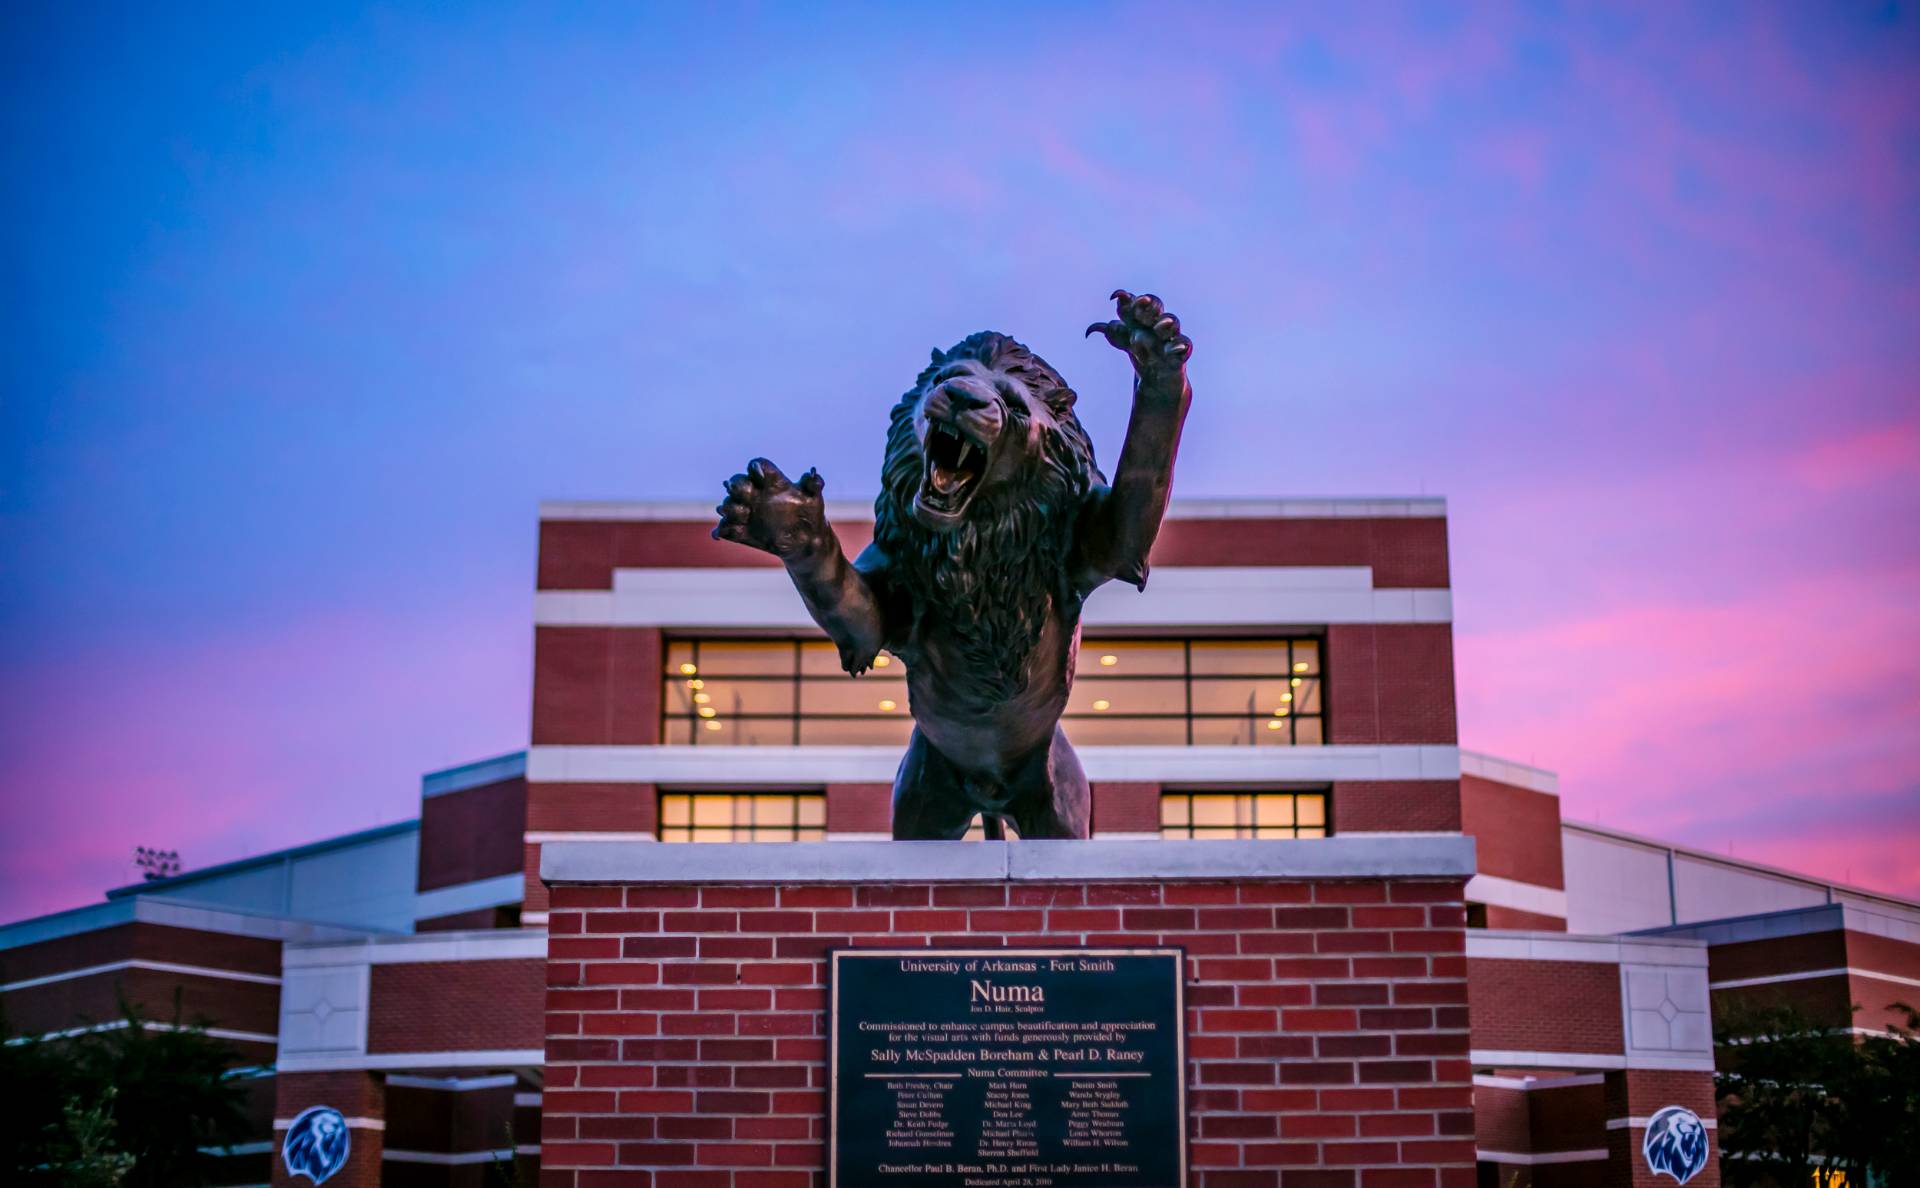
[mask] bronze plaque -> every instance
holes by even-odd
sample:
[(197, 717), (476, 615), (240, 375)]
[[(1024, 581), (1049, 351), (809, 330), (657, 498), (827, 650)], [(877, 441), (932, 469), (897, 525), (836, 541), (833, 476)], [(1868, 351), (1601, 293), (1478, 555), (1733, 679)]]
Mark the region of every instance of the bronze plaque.
[(834, 1188), (1181, 1188), (1186, 1182), (1184, 952), (1176, 948), (1121, 949), (1067, 948), (1042, 950), (834, 950), (830, 955), (829, 1057), (830, 1061), (829, 1184)]

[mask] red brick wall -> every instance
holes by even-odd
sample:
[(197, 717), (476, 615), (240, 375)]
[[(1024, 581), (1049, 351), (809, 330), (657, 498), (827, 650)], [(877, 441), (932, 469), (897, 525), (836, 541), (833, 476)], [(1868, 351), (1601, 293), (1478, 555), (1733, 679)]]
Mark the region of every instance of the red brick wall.
[(658, 798), (656, 785), (644, 783), (582, 783), (530, 784), (526, 829), (536, 832), (608, 831), (613, 832), (655, 831), (657, 824)]
[(1529, 1093), (1530, 1119), (1534, 1150), (1546, 1152), (1601, 1149), (1605, 1147), (1605, 1122), (1607, 1118), (1604, 1081), (1595, 1083), (1535, 1089)]
[(1828, 931), (1752, 941), (1713, 945), (1708, 949), (1710, 980), (1717, 982), (1842, 967), (1848, 965), (1846, 934), (1836, 929)]
[(1477, 869), (1484, 874), (1557, 889), (1564, 889), (1559, 797), (1464, 774), (1460, 783), (1462, 830), (1477, 839)]
[(1157, 834), (1160, 828), (1160, 799), (1163, 786), (1157, 783), (1127, 782), (1099, 782), (1091, 785), (1093, 805), (1093, 828), (1095, 832), (1148, 832)]
[(369, 1053), (539, 1048), (541, 1041), (541, 961), (537, 958), (484, 961), (374, 964), (370, 971)]
[(763, 1188), (814, 1185), (824, 1162), (825, 1067), (824, 952), (835, 945), (1185, 945), (1189, 951), (1190, 1117), (1195, 1186), (1288, 1184), (1466, 1186), (1474, 1180), (1461, 881), (1452, 881), (1203, 884), (563, 887), (552, 890), (542, 1183), (583, 1187), (624, 1181), (612, 1169), (631, 1169), (636, 1183)]
[(826, 790), (826, 812), (827, 830), (836, 833), (870, 833), (891, 834), (891, 784), (830, 784)]
[(1475, 1084), (1473, 1088), (1476, 1146), (1482, 1150), (1524, 1154), (1533, 1151), (1529, 1112), (1528, 1093), (1520, 1089)]
[(1332, 788), (1332, 815), (1335, 833), (1426, 831), (1458, 831), (1461, 825), (1458, 781), (1451, 780), (1412, 780), (1404, 781), (1337, 781)]
[(518, 872), (521, 868), (521, 836), (525, 826), (527, 789), (524, 777), (519, 776), (422, 799), (417, 888), (424, 891)]
[(1474, 1024), (1473, 1047), (1490, 1050), (1620, 1054), (1623, 1044), (1618, 965), (1600, 963), (1476, 958), (1468, 962), (1468, 979)]
[[(1151, 556), (1154, 566), (1372, 566), (1375, 586), (1391, 588), (1444, 588), (1450, 585), (1445, 518), (1398, 518), (1170, 519), (1163, 524)], [(611, 588), (614, 568), (726, 567), (771, 567), (776, 561), (752, 550), (711, 539), (709, 522), (630, 521), (545, 521), (540, 525), (538, 588), (545, 590), (602, 590)], [(853, 556), (871, 540), (870, 521), (837, 521), (834, 525), (846, 552)]]
[(1328, 742), (1351, 744), (1453, 744), (1458, 742), (1451, 629), (1449, 624), (1335, 624), (1328, 629), (1327, 656)]
[(533, 699), (531, 738), (533, 745), (658, 744), (661, 730), (662, 637), (658, 629), (596, 626), (537, 626), (535, 632)]
[(1494, 905), (1486, 905), (1486, 928), (1497, 930), (1566, 931), (1567, 926), (1564, 918)]
[(13, 982), (134, 958), (241, 971), (276, 976), (280, 973), (280, 941), (273, 939), (246, 937), (146, 923), (129, 923), (0, 951), (0, 981)]
[[(1679, 1105), (1690, 1109), (1705, 1121), (1716, 1118), (1712, 1073), (1633, 1069), (1606, 1073), (1605, 1112), (1608, 1120), (1633, 1117), (1646, 1118), (1667, 1105)], [(1672, 1188), (1673, 1178), (1657, 1176), (1649, 1170), (1640, 1149), (1645, 1137), (1644, 1127), (1633, 1126), (1607, 1130), (1610, 1157), (1606, 1182), (1612, 1188), (1656, 1188), (1663, 1184)], [(1720, 1137), (1717, 1130), (1710, 1130), (1708, 1158), (1704, 1169), (1688, 1182), (1688, 1188), (1720, 1188)]]

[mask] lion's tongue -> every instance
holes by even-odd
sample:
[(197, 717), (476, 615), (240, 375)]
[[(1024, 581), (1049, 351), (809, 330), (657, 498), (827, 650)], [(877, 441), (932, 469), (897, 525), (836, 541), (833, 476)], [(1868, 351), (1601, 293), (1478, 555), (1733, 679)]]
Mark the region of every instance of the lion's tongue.
[(929, 479), (931, 485), (938, 494), (945, 495), (951, 494), (962, 485), (963, 476), (959, 471), (949, 470), (937, 464), (931, 467)]

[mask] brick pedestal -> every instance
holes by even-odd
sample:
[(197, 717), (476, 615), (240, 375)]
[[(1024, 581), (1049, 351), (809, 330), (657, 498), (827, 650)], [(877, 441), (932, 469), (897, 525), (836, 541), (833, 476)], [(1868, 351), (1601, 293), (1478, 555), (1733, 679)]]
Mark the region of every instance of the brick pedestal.
[(843, 843), (705, 846), (577, 843), (547, 847), (542, 870), (551, 890), (542, 1184), (587, 1188), (618, 1184), (727, 1188), (803, 1188), (824, 1183), (826, 1091), (825, 951), (834, 946), (969, 947), (1180, 945), (1186, 947), (1192, 1184), (1220, 1188), (1307, 1184), (1337, 1188), (1466, 1188), (1475, 1181), (1462, 892), (1472, 847), (1464, 838), (1338, 839), (1264, 842)]

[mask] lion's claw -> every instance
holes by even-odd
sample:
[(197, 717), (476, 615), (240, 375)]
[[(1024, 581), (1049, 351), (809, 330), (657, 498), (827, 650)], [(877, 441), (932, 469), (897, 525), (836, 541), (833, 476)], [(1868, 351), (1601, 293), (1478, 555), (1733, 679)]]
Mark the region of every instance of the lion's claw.
[(821, 493), (825, 483), (816, 470), (809, 469), (795, 485), (768, 459), (753, 458), (745, 472), (733, 475), (725, 484), (727, 496), (715, 509), (720, 519), (711, 533), (713, 538), (732, 541), (765, 551), (787, 561), (811, 554), (828, 536)]
[(1117, 317), (1113, 320), (1095, 323), (1087, 328), (1087, 337), (1099, 331), (1111, 345), (1128, 353), (1142, 382), (1155, 383), (1171, 381), (1178, 376), (1192, 352), (1192, 342), (1182, 333), (1178, 318), (1166, 311), (1160, 299), (1152, 294), (1133, 294), (1123, 289), (1115, 289), (1111, 298), (1115, 303)]

